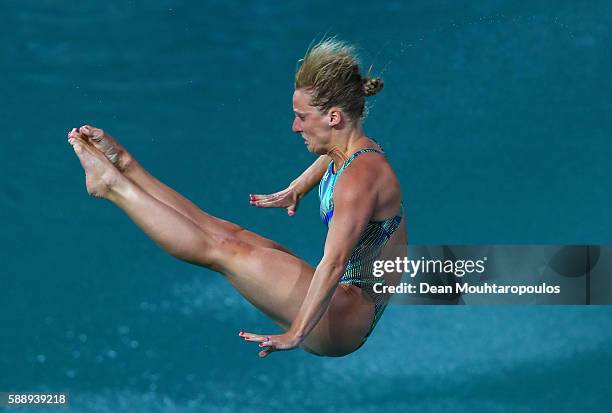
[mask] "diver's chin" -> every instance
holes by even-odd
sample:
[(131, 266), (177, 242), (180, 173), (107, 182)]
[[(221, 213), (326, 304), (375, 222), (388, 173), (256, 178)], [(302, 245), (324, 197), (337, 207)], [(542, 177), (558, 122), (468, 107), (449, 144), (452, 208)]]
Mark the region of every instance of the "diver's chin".
[(319, 146), (314, 145), (312, 142), (305, 142), (307, 151), (311, 153), (319, 155), (324, 155), (328, 153), (324, 151), (323, 151), (321, 147)]

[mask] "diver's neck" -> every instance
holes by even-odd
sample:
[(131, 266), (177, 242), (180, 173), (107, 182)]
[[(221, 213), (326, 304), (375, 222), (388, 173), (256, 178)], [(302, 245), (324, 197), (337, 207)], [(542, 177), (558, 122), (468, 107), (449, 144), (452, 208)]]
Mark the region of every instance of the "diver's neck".
[(331, 140), (333, 143), (331, 147), (327, 152), (327, 155), (331, 157), (334, 162), (334, 172), (337, 172), (338, 168), (354, 153), (363, 148), (370, 146), (370, 140), (365, 134), (361, 126), (354, 129), (347, 133), (342, 134), (340, 131), (333, 131)]

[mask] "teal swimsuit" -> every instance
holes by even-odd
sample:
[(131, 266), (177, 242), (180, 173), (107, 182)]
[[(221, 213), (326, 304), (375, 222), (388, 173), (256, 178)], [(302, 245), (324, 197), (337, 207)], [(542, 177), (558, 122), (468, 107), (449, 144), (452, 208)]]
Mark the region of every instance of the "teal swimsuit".
[[(355, 285), (370, 292), (373, 284), (378, 283), (384, 283), (384, 279), (373, 277), (373, 264), (392, 235), (400, 225), (403, 213), (403, 208), (401, 204), (400, 209), (396, 216), (380, 221), (371, 221), (367, 223), (347, 263), (345, 271), (342, 276), (340, 282)], [(334, 211), (333, 190), (340, 175), (353, 161), (358, 156), (369, 151), (384, 154), (380, 150), (372, 148), (364, 148), (353, 154), (335, 173), (333, 172), (334, 162), (331, 161), (319, 185), (320, 213), (323, 222), (328, 228), (333, 216)], [(387, 302), (382, 294), (370, 293), (375, 303), (374, 319), (363, 341), (367, 339), (384, 312)]]

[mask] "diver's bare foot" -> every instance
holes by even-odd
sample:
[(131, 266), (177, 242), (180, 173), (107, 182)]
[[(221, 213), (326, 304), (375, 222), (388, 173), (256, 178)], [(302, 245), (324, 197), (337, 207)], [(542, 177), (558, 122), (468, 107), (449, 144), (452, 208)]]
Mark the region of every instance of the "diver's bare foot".
[(102, 153), (90, 145), (80, 137), (79, 133), (74, 130), (72, 131), (68, 140), (72, 146), (86, 174), (86, 185), (88, 193), (92, 196), (109, 199), (112, 191), (125, 179), (121, 174)]
[(88, 125), (84, 125), (76, 130), (81, 133), (84, 139), (88, 141), (97, 149), (104, 154), (109, 161), (110, 161), (123, 173), (127, 170), (132, 163), (133, 160), (130, 154), (111, 136), (101, 129)]

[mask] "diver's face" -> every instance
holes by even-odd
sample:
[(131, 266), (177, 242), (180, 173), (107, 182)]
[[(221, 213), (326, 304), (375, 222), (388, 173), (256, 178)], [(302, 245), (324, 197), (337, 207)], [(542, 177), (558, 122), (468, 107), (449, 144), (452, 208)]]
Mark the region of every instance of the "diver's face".
[(293, 108), (295, 115), (292, 128), (292, 131), (300, 134), (309, 152), (320, 154), (326, 154), (331, 132), (330, 117), (326, 114), (320, 112), (318, 108), (310, 105), (311, 99), (311, 94), (302, 89), (296, 89), (293, 95)]

